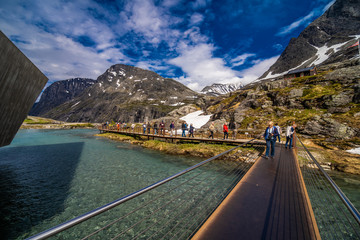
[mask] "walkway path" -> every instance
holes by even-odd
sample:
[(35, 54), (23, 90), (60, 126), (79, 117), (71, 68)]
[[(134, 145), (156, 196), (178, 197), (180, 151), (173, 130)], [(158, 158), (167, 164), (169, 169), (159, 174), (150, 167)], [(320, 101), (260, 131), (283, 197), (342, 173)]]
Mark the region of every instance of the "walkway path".
[(297, 160), (293, 151), (277, 145), (275, 159), (269, 159), (261, 158), (256, 162), (252, 168), (204, 224), (196, 234), (193, 239), (274, 239), (320, 239), (320, 237), (307, 194), (304, 190), (304, 183), (301, 175), (299, 171)]

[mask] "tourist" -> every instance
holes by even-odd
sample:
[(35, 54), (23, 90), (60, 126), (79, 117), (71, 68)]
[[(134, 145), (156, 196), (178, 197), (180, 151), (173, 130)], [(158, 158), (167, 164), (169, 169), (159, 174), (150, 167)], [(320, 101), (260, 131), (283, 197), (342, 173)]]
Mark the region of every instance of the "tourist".
[(147, 127), (147, 133), (150, 134), (151, 127), (150, 122), (148, 122)]
[(285, 148), (287, 148), (289, 142), (289, 149), (293, 148), (292, 147), (293, 135), (295, 131), (295, 123), (294, 121), (292, 125), (291, 126), (291, 122), (289, 122), (289, 126), (287, 126), (286, 135), (286, 141)]
[(214, 133), (215, 129), (214, 122), (212, 122), (209, 127), (210, 135), (208, 138), (210, 138), (214, 139)]
[(193, 124), (190, 124), (189, 133), (189, 137), (193, 136), (192, 137), (194, 138), (194, 131), (195, 127), (194, 129)]
[(174, 133), (175, 129), (175, 125), (173, 120), (170, 125), (170, 136), (172, 137)]
[(228, 127), (226, 121), (223, 126), (224, 138), (222, 139), (228, 139)]
[(145, 122), (144, 122), (142, 126), (143, 128), (143, 134), (147, 133), (146, 132), (146, 126), (147, 126)]
[(154, 135), (157, 135), (158, 127), (157, 122), (155, 122), (153, 127), (154, 131)]
[(163, 120), (160, 124), (160, 134), (164, 136), (165, 134), (165, 124)]
[(132, 132), (134, 132), (135, 126), (134, 122), (133, 124), (132, 122), (131, 127)]
[[(280, 136), (282, 132), (280, 127), (277, 122), (275, 125), (276, 129), (277, 128), (279, 136), (278, 134), (278, 136), (279, 144), (281, 141), (281, 137)], [(275, 141), (276, 143), (276, 138)]]
[(187, 130), (187, 125), (185, 121), (182, 123), (182, 137), (186, 137), (185, 131)]
[(276, 127), (275, 128), (272, 121), (269, 121), (268, 126), (265, 131), (264, 135), (263, 135), (266, 141), (266, 149), (265, 158), (269, 158), (269, 152), (272, 159), (273, 158), (275, 154), (275, 144), (278, 134), (279, 134)]
[(117, 125), (117, 131), (120, 131), (120, 123), (118, 121), (116, 125)]
[(236, 123), (233, 121), (232, 120), (229, 124), (229, 128), (231, 131), (232, 135), (232, 139), (236, 139), (236, 131), (237, 133), (236, 128)]

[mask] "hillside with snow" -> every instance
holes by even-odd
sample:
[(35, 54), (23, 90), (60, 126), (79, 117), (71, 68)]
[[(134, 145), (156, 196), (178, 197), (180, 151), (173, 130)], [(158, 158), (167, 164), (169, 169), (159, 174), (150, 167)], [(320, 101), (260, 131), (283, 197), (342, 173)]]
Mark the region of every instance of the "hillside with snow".
[(288, 46), (283, 52), (278, 59), (259, 79), (275, 78), (292, 70), (314, 66), (334, 63), (359, 57), (359, 53), (356, 46), (352, 47), (360, 37), (360, 20), (359, 16), (360, 8), (360, 1), (346, 0), (337, 0), (324, 14), (313, 22), (296, 38), (291, 39)]

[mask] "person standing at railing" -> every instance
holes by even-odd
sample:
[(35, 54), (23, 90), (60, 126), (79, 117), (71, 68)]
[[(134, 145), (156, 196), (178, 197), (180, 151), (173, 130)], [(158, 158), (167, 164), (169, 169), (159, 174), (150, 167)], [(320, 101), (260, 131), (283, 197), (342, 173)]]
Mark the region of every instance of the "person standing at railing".
[(154, 135), (157, 135), (158, 127), (158, 126), (157, 122), (155, 122), (153, 127), (154, 131)]
[(190, 124), (189, 131), (189, 137), (193, 137), (194, 139), (194, 131), (195, 127), (194, 129), (193, 124)]
[(233, 139), (235, 140), (236, 138), (236, 123), (233, 121), (232, 120), (229, 124), (229, 129), (231, 130), (232, 138)]
[(266, 149), (265, 158), (269, 158), (269, 153), (271, 157), (272, 158), (273, 158), (275, 154), (275, 144), (277, 137), (279, 134), (277, 128), (275, 127), (274, 126), (272, 121), (269, 121), (268, 125), (263, 136), (265, 138), (266, 142)]
[(289, 121), (289, 126), (287, 127), (286, 134), (286, 141), (285, 148), (287, 148), (289, 142), (289, 149), (293, 148), (292, 147), (293, 135), (295, 131), (295, 122), (293, 122), (292, 126), (291, 124)]
[(214, 134), (215, 128), (214, 123), (213, 121), (209, 127), (210, 135), (208, 138), (210, 138), (214, 139)]
[(148, 122), (147, 127), (147, 133), (150, 134), (151, 127), (150, 122)]
[(146, 132), (146, 123), (144, 122), (142, 126), (143, 128), (143, 134), (147, 133)]
[[(278, 136), (279, 144), (281, 141), (281, 137), (280, 136), (282, 132), (280, 126), (279, 127), (277, 122), (275, 125), (275, 127), (277, 128), (279, 135)], [(275, 141), (276, 143), (276, 138)]]
[(165, 134), (165, 124), (163, 120), (160, 124), (160, 134), (164, 136)]
[(228, 127), (226, 121), (223, 126), (224, 138), (222, 139), (228, 139)]
[(175, 124), (173, 120), (170, 125), (170, 136), (172, 137), (174, 134), (175, 128)]

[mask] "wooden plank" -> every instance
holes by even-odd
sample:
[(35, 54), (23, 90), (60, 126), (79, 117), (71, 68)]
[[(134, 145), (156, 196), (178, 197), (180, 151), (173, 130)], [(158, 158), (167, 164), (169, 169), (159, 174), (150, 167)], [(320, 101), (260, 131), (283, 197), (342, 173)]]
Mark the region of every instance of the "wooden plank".
[(312, 217), (312, 210), (310, 205), (308, 204), (306, 194), (302, 186), (302, 179), (299, 173), (293, 150), (286, 150), (281, 144), (277, 144), (275, 158), (271, 159), (260, 158), (229, 195), (215, 211), (194, 236), (193, 239), (283, 239), (320, 239), (317, 228), (316, 223)]

